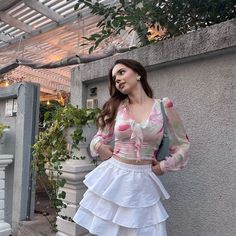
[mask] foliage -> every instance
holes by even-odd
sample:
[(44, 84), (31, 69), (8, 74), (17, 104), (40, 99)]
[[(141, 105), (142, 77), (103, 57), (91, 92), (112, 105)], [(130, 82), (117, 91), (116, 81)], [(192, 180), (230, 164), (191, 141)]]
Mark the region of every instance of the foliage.
[(1, 123), (0, 124), (0, 139), (2, 137), (4, 129), (7, 128), (8, 128), (10, 127)]
[[(59, 176), (62, 174), (62, 162), (68, 159), (82, 159), (85, 157), (77, 157), (73, 156), (72, 148), (77, 149), (79, 149), (78, 144), (85, 141), (85, 137), (83, 137), (83, 127), (94, 123), (100, 110), (98, 109), (79, 109), (69, 104), (64, 107), (58, 107), (54, 112), (48, 111), (44, 114), (45, 124), (45, 131), (40, 132), (38, 140), (33, 146), (33, 159), (32, 163), (38, 179), (46, 175), (48, 176), (49, 184), (48, 188), (46, 190), (54, 208), (57, 216), (62, 208), (67, 206), (62, 201), (65, 197), (66, 193), (63, 191), (59, 193), (59, 187), (63, 187), (66, 181)], [(71, 148), (68, 148), (68, 144), (66, 138), (69, 127), (73, 127), (74, 132), (71, 135), (73, 143)], [(56, 219), (54, 220), (53, 225)]]
[(39, 127), (41, 132), (47, 128), (46, 125), (50, 123), (52, 121), (53, 117), (53, 115), (56, 111), (58, 109), (61, 107), (63, 107), (57, 102), (51, 101), (50, 104), (48, 104), (41, 102), (40, 104), (39, 121)]
[[(97, 27), (101, 30), (99, 32), (91, 34), (88, 38), (84, 37), (87, 41), (95, 43), (89, 50), (90, 53), (97, 48), (97, 47), (103, 40), (112, 36), (120, 34), (121, 30), (125, 30), (129, 29), (129, 32), (136, 31), (139, 37), (142, 46), (170, 37), (181, 35), (197, 29), (219, 23), (236, 17), (236, 4), (235, 0), (151, 0), (147, 1), (141, 0), (121, 0), (117, 1), (117, 4), (109, 4), (105, 5), (97, 1), (89, 0), (79, 0), (75, 7), (76, 11), (87, 7), (91, 10), (92, 14), (101, 16), (101, 21), (97, 23)], [(157, 23), (166, 30), (165, 35), (160, 37), (158, 35), (155, 40), (148, 41), (148, 30)]]

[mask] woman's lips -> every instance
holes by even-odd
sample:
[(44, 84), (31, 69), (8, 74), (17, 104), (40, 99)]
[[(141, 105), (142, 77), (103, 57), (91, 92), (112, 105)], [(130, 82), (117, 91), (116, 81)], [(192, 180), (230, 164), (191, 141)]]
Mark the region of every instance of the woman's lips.
[(123, 89), (125, 85), (125, 83), (123, 83), (119, 85), (119, 89)]

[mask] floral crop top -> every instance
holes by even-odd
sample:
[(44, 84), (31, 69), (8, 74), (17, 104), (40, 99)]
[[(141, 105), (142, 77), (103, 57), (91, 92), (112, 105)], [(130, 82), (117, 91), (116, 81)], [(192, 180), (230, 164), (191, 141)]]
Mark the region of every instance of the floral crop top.
[[(92, 156), (98, 156), (95, 146), (100, 142), (104, 144), (107, 144), (114, 140), (114, 147), (113, 154), (123, 159), (142, 160), (153, 160), (155, 157), (153, 152), (157, 151), (163, 136), (163, 119), (160, 104), (160, 100), (156, 99), (149, 116), (145, 122), (138, 123), (132, 119), (129, 113), (127, 103), (123, 102), (119, 107), (115, 121), (113, 125), (107, 125), (103, 130), (99, 129), (97, 133), (93, 138), (90, 145), (90, 148)], [(187, 164), (188, 158), (189, 141), (182, 122), (173, 105), (172, 101), (168, 98), (164, 98), (163, 103), (167, 118), (167, 125), (170, 142), (169, 151), (170, 151), (170, 155), (160, 162), (160, 166), (163, 172), (170, 170), (175, 171), (183, 168)]]

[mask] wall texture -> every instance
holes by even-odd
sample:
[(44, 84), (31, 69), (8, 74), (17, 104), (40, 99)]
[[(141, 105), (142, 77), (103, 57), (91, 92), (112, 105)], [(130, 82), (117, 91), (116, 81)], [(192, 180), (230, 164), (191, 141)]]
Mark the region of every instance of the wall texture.
[[(3, 145), (0, 144), (0, 154), (11, 154), (15, 155), (15, 142), (16, 122), (16, 117), (5, 117), (5, 107), (6, 99), (2, 100), (0, 98), (0, 123), (3, 123), (10, 126), (10, 131), (11, 131), (8, 137), (7, 138), (6, 143)], [(13, 163), (9, 165), (8, 165), (5, 172), (5, 187), (6, 185), (5, 192), (5, 217), (5, 221), (11, 224), (12, 218), (12, 208), (13, 194), (13, 190), (12, 185), (13, 187), (14, 169), (14, 165)]]
[(107, 78), (107, 72), (116, 58), (130, 58), (138, 60), (144, 64), (148, 71), (148, 79), (157, 98), (167, 96), (172, 99), (184, 122), (191, 144), (189, 165), (184, 170), (167, 174), (161, 178), (171, 196), (170, 200), (163, 202), (170, 216), (167, 222), (168, 236), (231, 236), (236, 235), (236, 206), (235, 201), (236, 189), (236, 72), (236, 20), (232, 20), (176, 38), (168, 40), (146, 47), (141, 48), (122, 54), (83, 65), (73, 71), (72, 86), (72, 103), (81, 106), (85, 104), (86, 98), (90, 98), (89, 89), (97, 86), (97, 97), (100, 107), (108, 99)]
[[(39, 85), (37, 84), (26, 82), (21, 82), (23, 83), (14, 84), (6, 88), (0, 88), (0, 122), (10, 125), (10, 132), (7, 140), (3, 147), (0, 147), (0, 154), (14, 154), (14, 161), (6, 170), (6, 192), (5, 219), (12, 227), (14, 233), (20, 220), (28, 220), (33, 216), (34, 208), (34, 201), (35, 195), (32, 177), (32, 168), (31, 164), (32, 156), (32, 146), (38, 133), (38, 125), (36, 125), (38, 121), (39, 103)], [(5, 103), (7, 98), (17, 98), (17, 110), (16, 117), (5, 117)]]

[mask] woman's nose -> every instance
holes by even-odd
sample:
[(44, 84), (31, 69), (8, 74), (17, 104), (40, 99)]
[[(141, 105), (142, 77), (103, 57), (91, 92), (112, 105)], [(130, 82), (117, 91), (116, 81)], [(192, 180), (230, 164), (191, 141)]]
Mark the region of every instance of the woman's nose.
[(115, 81), (116, 83), (120, 83), (120, 78), (118, 77), (116, 77)]

